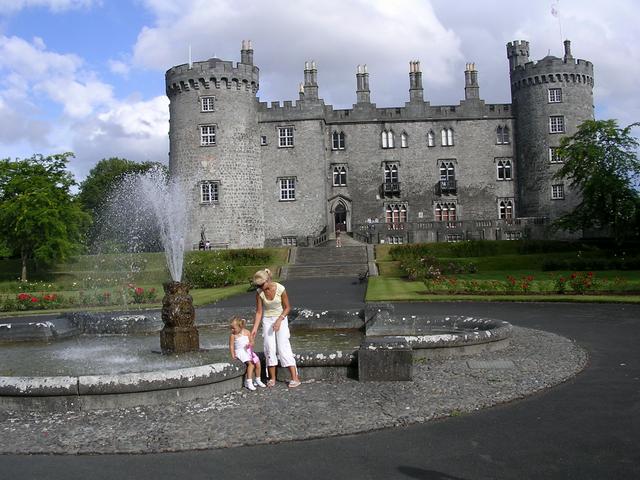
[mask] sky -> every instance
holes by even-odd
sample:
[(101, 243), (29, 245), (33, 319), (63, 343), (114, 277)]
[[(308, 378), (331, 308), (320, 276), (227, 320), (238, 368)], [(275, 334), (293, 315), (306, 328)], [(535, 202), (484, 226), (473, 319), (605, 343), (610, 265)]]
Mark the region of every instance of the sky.
[(138, 161), (168, 162), (168, 100), (165, 94), (164, 73), (173, 66), (187, 62), (190, 45), (194, 62), (216, 56), (226, 60), (239, 61), (241, 40), (253, 40), (254, 62), (260, 69), (260, 101), (296, 100), (305, 61), (317, 61), (320, 97), (336, 108), (350, 108), (355, 101), (356, 65), (367, 64), (370, 75), (371, 100), (381, 107), (401, 107), (408, 100), (409, 60), (421, 61), (425, 98), (433, 105), (457, 104), (464, 96), (464, 71), (466, 62), (474, 62), (479, 72), (480, 96), (489, 103), (510, 103), (506, 42), (528, 39), (532, 61), (550, 55), (563, 56), (562, 40), (571, 39), (573, 56), (594, 62), (596, 119), (616, 118), (622, 126), (640, 120), (640, 97), (637, 86), (640, 75), (640, 36), (637, 26), (640, 4), (637, 0), (512, 0), (508, 2), (493, 0), (181, 0), (0, 0), (0, 158), (20, 158), (71, 151), (76, 154), (69, 167), (79, 182), (100, 159), (116, 156)]

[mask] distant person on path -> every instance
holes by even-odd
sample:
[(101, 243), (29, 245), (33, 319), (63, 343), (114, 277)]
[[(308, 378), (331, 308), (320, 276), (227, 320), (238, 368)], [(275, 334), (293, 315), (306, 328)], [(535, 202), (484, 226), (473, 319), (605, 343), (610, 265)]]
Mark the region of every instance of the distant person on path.
[(211, 244), (209, 240), (208, 239), (205, 243), (205, 250), (211, 250)]
[(262, 327), (264, 343), (264, 351), (267, 365), (268, 379), (267, 386), (271, 387), (275, 386), (276, 378), (276, 367), (279, 360), (282, 367), (289, 368), (291, 379), (288, 385), (290, 389), (297, 387), (301, 384), (299, 378), (295, 358), (292, 351), (289, 339), (290, 335), (287, 316), (290, 311), (290, 305), (287, 293), (283, 285), (273, 281), (269, 270), (260, 270), (254, 274), (253, 283), (257, 286), (256, 299), (256, 310), (255, 321), (250, 336), (253, 340), (262, 322)]
[(237, 316), (233, 316), (230, 322), (230, 326), (231, 334), (229, 340), (229, 346), (231, 357), (239, 360), (246, 364), (245, 381), (245, 387), (252, 391), (256, 391), (256, 386), (263, 388), (267, 386), (261, 381), (261, 366), (259, 358), (254, 352), (250, 332), (245, 328), (246, 324), (246, 320)]
[(341, 236), (341, 232), (338, 228), (336, 231), (336, 247), (341, 247), (342, 245)]

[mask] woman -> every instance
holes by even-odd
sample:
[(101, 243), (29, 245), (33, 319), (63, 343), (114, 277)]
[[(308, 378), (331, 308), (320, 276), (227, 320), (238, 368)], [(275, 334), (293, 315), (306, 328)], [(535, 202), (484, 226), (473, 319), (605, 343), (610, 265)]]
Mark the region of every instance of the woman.
[(291, 380), (288, 385), (291, 389), (300, 385), (296, 364), (289, 340), (290, 334), (287, 316), (290, 311), (290, 303), (284, 286), (272, 280), (269, 270), (260, 270), (254, 274), (253, 282), (258, 288), (256, 295), (256, 312), (254, 324), (251, 333), (252, 340), (255, 336), (262, 321), (263, 327), (264, 351), (266, 359), (269, 380), (267, 386), (271, 387), (275, 386), (276, 376), (276, 368), (279, 358), (281, 366), (289, 369), (291, 376)]

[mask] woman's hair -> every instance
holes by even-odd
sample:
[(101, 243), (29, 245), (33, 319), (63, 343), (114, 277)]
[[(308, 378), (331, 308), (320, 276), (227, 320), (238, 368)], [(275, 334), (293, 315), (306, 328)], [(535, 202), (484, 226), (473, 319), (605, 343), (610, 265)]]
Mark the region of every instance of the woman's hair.
[(261, 286), (265, 283), (271, 280), (271, 273), (269, 269), (263, 269), (265, 270), (260, 270), (255, 273), (253, 277), (253, 283), (258, 286)]
[(238, 316), (233, 316), (230, 320), (230, 325), (235, 325), (239, 327), (241, 328), (239, 329), (244, 329), (246, 324), (246, 320), (245, 319)]

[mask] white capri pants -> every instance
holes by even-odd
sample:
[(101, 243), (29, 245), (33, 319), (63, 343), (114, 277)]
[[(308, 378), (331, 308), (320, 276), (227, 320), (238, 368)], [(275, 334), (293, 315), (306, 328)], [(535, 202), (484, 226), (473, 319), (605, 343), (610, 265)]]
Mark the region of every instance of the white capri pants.
[(290, 334), (287, 317), (284, 318), (278, 331), (274, 332), (273, 326), (278, 317), (262, 317), (263, 327), (264, 351), (266, 359), (267, 366), (276, 366), (279, 360), (282, 367), (288, 367), (292, 366), (296, 367), (296, 363), (289, 340)]

